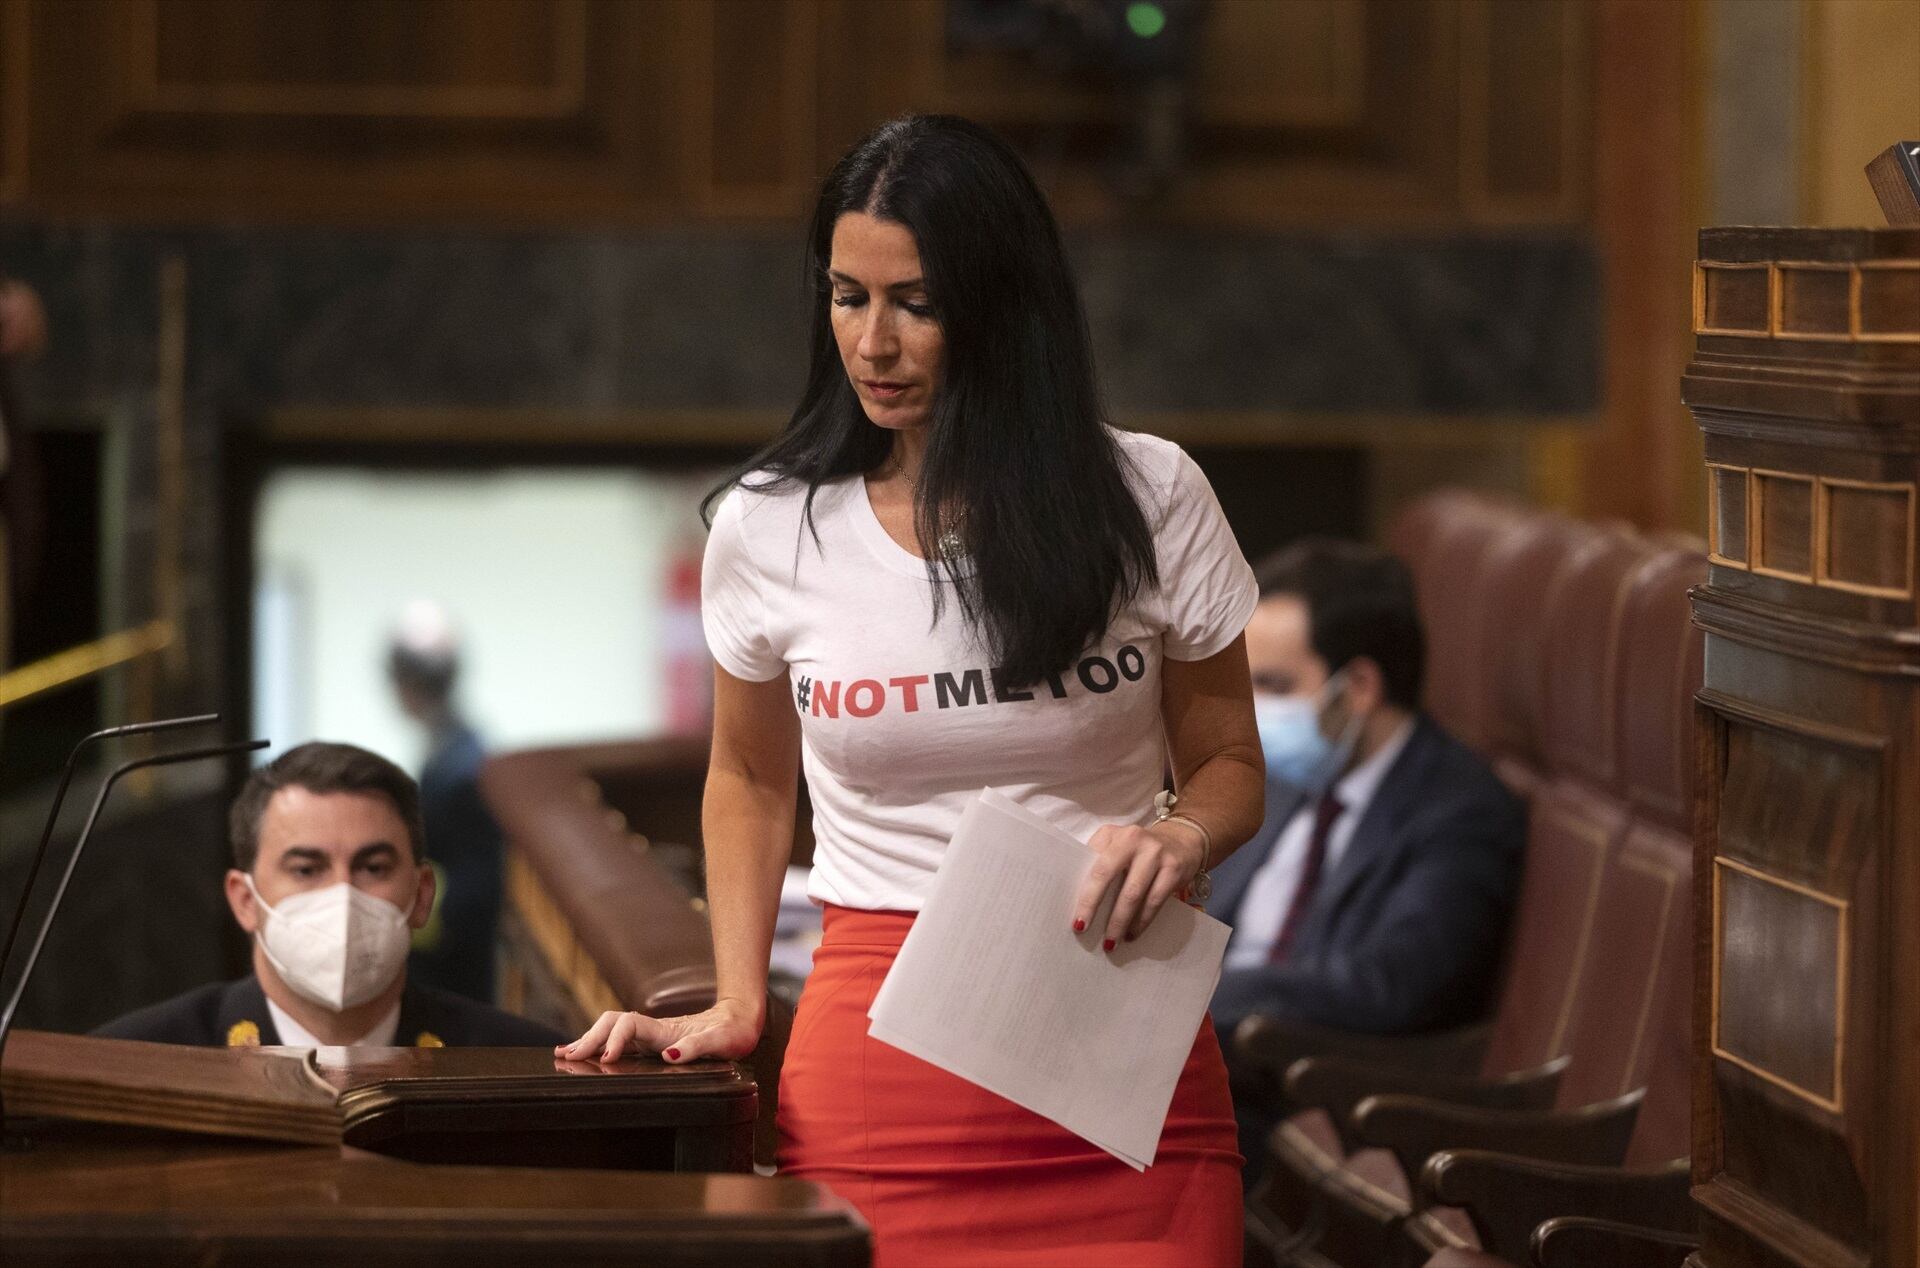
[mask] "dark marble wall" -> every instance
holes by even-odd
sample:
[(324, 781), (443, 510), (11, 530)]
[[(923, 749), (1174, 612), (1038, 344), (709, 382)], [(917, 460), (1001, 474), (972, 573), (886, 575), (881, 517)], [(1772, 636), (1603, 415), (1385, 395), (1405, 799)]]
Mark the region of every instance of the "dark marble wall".
[[(56, 347), (31, 384), (42, 400), (72, 405), (144, 390), (152, 382), (157, 268), (169, 253), (187, 260), (191, 295), (192, 394), (196, 405), (233, 417), (277, 405), (438, 405), (579, 408), (784, 408), (801, 375), (804, 282), (797, 236), (739, 233), (571, 234), (92, 228), (21, 224), (0, 226), (0, 270), (32, 280), (48, 299)], [(1073, 243), (1112, 405), (1119, 412), (1197, 409), (1390, 413), (1577, 413), (1596, 404), (1599, 286), (1594, 253), (1580, 237), (1536, 234), (1474, 237), (1103, 235)]]
[(1599, 303), (1596, 259), (1588, 245), (1574, 237), (1211, 236), (1099, 237), (1074, 244), (1111, 401), (1117, 411), (1210, 409), (1343, 413), (1556, 413), (1588, 410), (1597, 402)]

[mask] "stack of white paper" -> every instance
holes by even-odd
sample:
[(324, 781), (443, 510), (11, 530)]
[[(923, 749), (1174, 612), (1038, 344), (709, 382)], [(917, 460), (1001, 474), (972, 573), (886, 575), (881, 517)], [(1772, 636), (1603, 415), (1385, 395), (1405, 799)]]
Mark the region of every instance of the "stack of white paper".
[(991, 789), (964, 812), (928, 898), (870, 1008), (870, 1035), (1046, 1117), (1140, 1170), (1153, 1162), (1176, 1084), (1216, 984), (1229, 934), (1228, 927), (1179, 901), (1169, 901), (1139, 940), (1102, 951), (1112, 893), (1083, 934), (1070, 930), (1078, 888), (1095, 858), (1090, 847)]

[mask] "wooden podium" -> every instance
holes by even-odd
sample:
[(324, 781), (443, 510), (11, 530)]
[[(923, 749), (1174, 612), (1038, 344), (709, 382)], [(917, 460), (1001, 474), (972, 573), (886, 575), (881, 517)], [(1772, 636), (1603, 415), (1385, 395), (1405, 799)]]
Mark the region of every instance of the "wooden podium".
[(0, 1082), (9, 1116), (36, 1115), (298, 1143), (347, 1145), (418, 1161), (724, 1172), (750, 1172), (757, 1089), (740, 1066), (719, 1060), (674, 1066), (649, 1058), (628, 1058), (616, 1063), (561, 1062), (538, 1048), (211, 1049), (29, 1032), (12, 1038)]
[(63, 1265), (160, 1265), (345, 1264), (361, 1268), (636, 1263), (658, 1268), (863, 1268), (869, 1261), (866, 1230), (843, 1204), (808, 1182), (754, 1176), (413, 1164), (350, 1148), (241, 1142), (139, 1129), (65, 1122), (47, 1126), (32, 1151), (0, 1153), (0, 1259), (11, 1268)]
[(1916, 598), (1916, 488), (1920, 486), (1920, 229), (1847, 231), (1706, 229), (1694, 275), (1695, 350), (1683, 394), (1704, 434), (1710, 517), (1710, 579), (1693, 593), (1695, 618), (1706, 634), (1696, 829), (1695, 1195), (1703, 1210), (1703, 1245), (1693, 1262), (1706, 1268), (1777, 1268), (1782, 1265), (1908, 1268), (1920, 1261), (1920, 622)]
[(18, 1031), (9, 1042), (0, 1081), (14, 1138), (0, 1154), (0, 1260), (13, 1264), (283, 1262), (517, 1264), (637, 1253), (659, 1265), (812, 1265), (859, 1268), (868, 1262), (867, 1231), (849, 1207), (812, 1184), (750, 1175), (756, 1094), (752, 1077), (732, 1062), (558, 1062), (544, 1049), (205, 1049)]

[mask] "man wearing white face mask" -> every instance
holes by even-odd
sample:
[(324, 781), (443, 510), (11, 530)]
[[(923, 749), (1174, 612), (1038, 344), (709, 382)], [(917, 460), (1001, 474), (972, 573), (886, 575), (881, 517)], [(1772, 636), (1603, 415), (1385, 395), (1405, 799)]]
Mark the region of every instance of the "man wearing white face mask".
[(1214, 870), (1208, 912), (1235, 926), (1211, 1013), (1224, 1038), (1253, 1013), (1375, 1034), (1409, 1033), (1471, 1022), (1487, 1007), (1517, 883), (1524, 832), (1523, 810), (1481, 760), (1420, 711), (1424, 645), (1409, 574), (1392, 555), (1355, 543), (1311, 539), (1288, 548), (1257, 569), (1262, 595), (1246, 634), (1258, 724), (1268, 767), (1267, 820), (1257, 835)]
[(434, 877), (426, 862), (417, 786), (404, 771), (374, 753), (344, 744), (309, 743), (291, 750), (253, 773), (232, 808), (229, 831), (236, 865), (226, 876), (226, 896), (236, 921), (253, 938), (253, 974), (233, 982), (215, 983), (122, 1017), (95, 1032), (101, 1036), (197, 1045), (382, 1046), (553, 1046), (562, 1038), (548, 1028), (460, 996), (407, 982), (405, 967), (412, 931), (425, 923), (432, 909)]

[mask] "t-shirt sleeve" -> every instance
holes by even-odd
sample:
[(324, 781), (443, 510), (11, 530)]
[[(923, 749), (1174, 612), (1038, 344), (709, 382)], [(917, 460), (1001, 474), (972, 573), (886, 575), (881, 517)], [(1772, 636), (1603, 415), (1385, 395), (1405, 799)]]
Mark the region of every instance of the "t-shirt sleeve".
[(1156, 533), (1156, 551), (1164, 619), (1163, 652), (1168, 658), (1185, 661), (1202, 660), (1221, 651), (1243, 632), (1258, 600), (1255, 576), (1241, 551), (1207, 478), (1188, 454), (1179, 450), (1164, 511)]
[(726, 496), (717, 509), (704, 552), (701, 585), (701, 614), (705, 641), (716, 662), (729, 673), (744, 680), (759, 682), (774, 679), (786, 670), (785, 662), (774, 652), (769, 639), (761, 575), (748, 550), (745, 498), (737, 489)]

